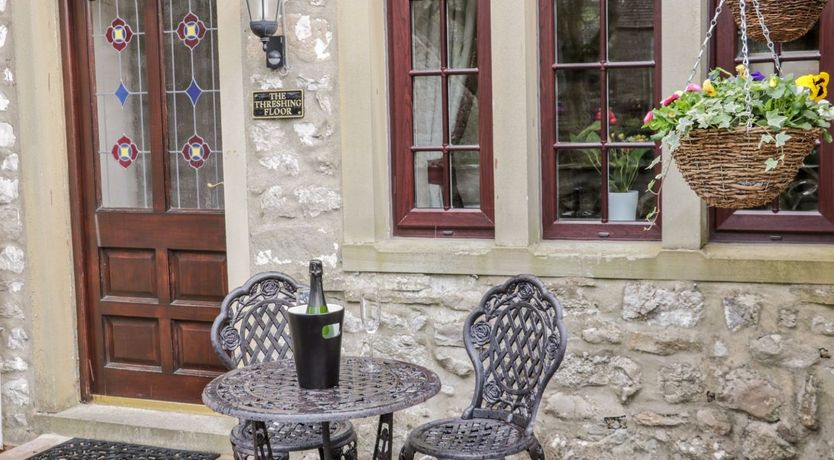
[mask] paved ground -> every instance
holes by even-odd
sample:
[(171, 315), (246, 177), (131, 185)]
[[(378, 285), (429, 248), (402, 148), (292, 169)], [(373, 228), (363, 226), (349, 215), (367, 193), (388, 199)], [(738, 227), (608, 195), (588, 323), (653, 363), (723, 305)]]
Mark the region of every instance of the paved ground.
[[(24, 460), (34, 455), (49, 449), (54, 446), (63, 443), (71, 438), (68, 437), (50, 434), (44, 434), (30, 442), (7, 451), (0, 452), (0, 460)], [(232, 460), (231, 456), (225, 455), (218, 458), (218, 460)]]

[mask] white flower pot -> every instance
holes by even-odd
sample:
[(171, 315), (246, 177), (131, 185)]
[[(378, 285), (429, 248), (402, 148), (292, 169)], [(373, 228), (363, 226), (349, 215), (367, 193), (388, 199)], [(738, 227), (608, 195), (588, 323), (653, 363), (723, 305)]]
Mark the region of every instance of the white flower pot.
[(608, 215), (609, 221), (635, 221), (637, 218), (637, 208), (639, 195), (638, 191), (633, 190), (628, 192), (620, 193), (609, 192), (608, 197)]

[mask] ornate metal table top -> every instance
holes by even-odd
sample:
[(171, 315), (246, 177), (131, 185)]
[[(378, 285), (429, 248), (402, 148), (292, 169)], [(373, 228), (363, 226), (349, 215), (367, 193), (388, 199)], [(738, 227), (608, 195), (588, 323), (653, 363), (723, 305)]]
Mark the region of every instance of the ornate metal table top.
[(346, 420), (390, 413), (422, 403), (438, 393), (441, 385), (438, 376), (433, 372), (420, 366), (393, 360), (358, 357), (344, 357), (341, 362), (339, 387), (323, 390), (306, 390), (298, 387), (294, 361), (289, 359), (253, 365), (233, 370), (216, 378), (204, 389), (202, 398), (206, 406), (219, 413), (255, 421), (297, 422), (310, 423)]

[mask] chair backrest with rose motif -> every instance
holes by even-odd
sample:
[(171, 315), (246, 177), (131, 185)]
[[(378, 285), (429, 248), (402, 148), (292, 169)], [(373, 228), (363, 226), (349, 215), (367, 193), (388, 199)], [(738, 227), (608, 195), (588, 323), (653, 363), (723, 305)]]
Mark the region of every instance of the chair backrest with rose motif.
[(464, 326), (464, 339), (466, 348), (475, 368), (476, 388), (472, 403), (464, 413), (464, 418), (485, 418), (498, 419), (513, 423), (531, 432), (544, 390), (564, 358), (567, 342), (567, 332), (563, 322), (563, 313), (561, 305), (554, 295), (546, 289), (539, 279), (531, 275), (519, 275), (487, 292), (476, 310), (471, 313)]
[(242, 286), (229, 293), (221, 304), (221, 311), (214, 321), (211, 334), (212, 345), (220, 358), (229, 369), (233, 369), (252, 364), (292, 357), (292, 342), (288, 326), (287, 309), (297, 305), (302, 288), (291, 276), (277, 272), (265, 272), (252, 277)]

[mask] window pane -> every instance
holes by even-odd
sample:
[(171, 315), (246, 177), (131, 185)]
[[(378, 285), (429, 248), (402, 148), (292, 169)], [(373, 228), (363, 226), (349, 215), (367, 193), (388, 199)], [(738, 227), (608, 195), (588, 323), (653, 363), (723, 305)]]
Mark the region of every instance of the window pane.
[(610, 149), (608, 153), (609, 163), (609, 195), (608, 204), (610, 221), (631, 221), (643, 219), (653, 210), (656, 204), (656, 196), (646, 191), (648, 184), (656, 173), (646, 169), (654, 157), (654, 148), (635, 148), (633, 149)]
[(654, 0), (608, 0), (608, 55), (610, 61), (646, 61), (654, 59)]
[(217, 37), (215, 3), (211, 0), (192, 0), (188, 2), (165, 0), (163, 4), (164, 50), (166, 70), (166, 89), (168, 108), (168, 169), (169, 173), (168, 184), (172, 209), (223, 209), (223, 188), (216, 186), (223, 182), (222, 147), (220, 120), (219, 77), (217, 67)]
[(805, 158), (804, 164), (794, 180), (780, 196), (780, 209), (783, 211), (806, 211), (810, 212), (819, 210), (819, 188), (820, 184), (819, 165), (819, 148), (816, 148), (812, 154)]
[(806, 34), (798, 39), (791, 42), (786, 42), (782, 44), (782, 52), (803, 51), (814, 51), (819, 49), (819, 37), (820, 33), (819, 22)]
[(101, 206), (111, 208), (151, 208), (152, 202), (149, 121), (146, 64), (145, 59), (146, 47), (143, 14), (144, 2), (136, 0), (97, 1), (91, 9), (93, 24), (93, 42), (95, 62), (95, 78), (98, 125), (98, 147), (101, 199)]
[(470, 75), (454, 75), (449, 77), (449, 114), (450, 120), (449, 127), (450, 131), (449, 137), (451, 145), (479, 145), (479, 116), (478, 93), (478, 81), (477, 74)]
[(414, 154), (415, 208), (444, 208), (443, 186), (446, 169), (443, 163), (443, 154), (440, 152), (417, 152)]
[(599, 142), (600, 99), (599, 70), (580, 70), (576, 71), (557, 71), (556, 106), (557, 140), (564, 142)]
[(641, 142), (647, 141), (650, 133), (642, 128), (644, 115), (652, 108), (653, 80), (653, 68), (642, 68), (640, 69), (616, 69), (609, 71), (608, 76), (609, 103), (610, 107), (608, 116), (603, 121), (609, 122), (609, 130), (612, 141)]
[(558, 208), (557, 212), (560, 219), (601, 219), (600, 202), (601, 185), (602, 181), (601, 172), (601, 154), (599, 149), (585, 149), (581, 150), (564, 150), (557, 153), (557, 179), (558, 187), (557, 194)]
[(440, 45), (441, 30), (440, 11), (436, 0), (412, 0), (411, 5), (412, 40), (412, 52), (413, 68), (422, 70), (427, 69), (439, 69), (441, 52)]
[(465, 152), (454, 152), (451, 154), (452, 172), (451, 180), (452, 188), (452, 207), (457, 208), (472, 208), (476, 209), (480, 208), (480, 152), (476, 151), (467, 151)]
[(448, 67), (453, 69), (460, 68), (477, 68), (477, 0), (448, 0), (448, 11), (447, 15), (448, 27), (447, 31), (448, 37)]
[(443, 122), (442, 103), (442, 84), (441, 77), (414, 77), (413, 116), (414, 145), (442, 145)]
[(556, 42), (557, 62), (562, 63), (594, 62), (600, 60), (599, 37), (600, 30), (599, 5), (599, 0), (556, 0), (555, 5)]

